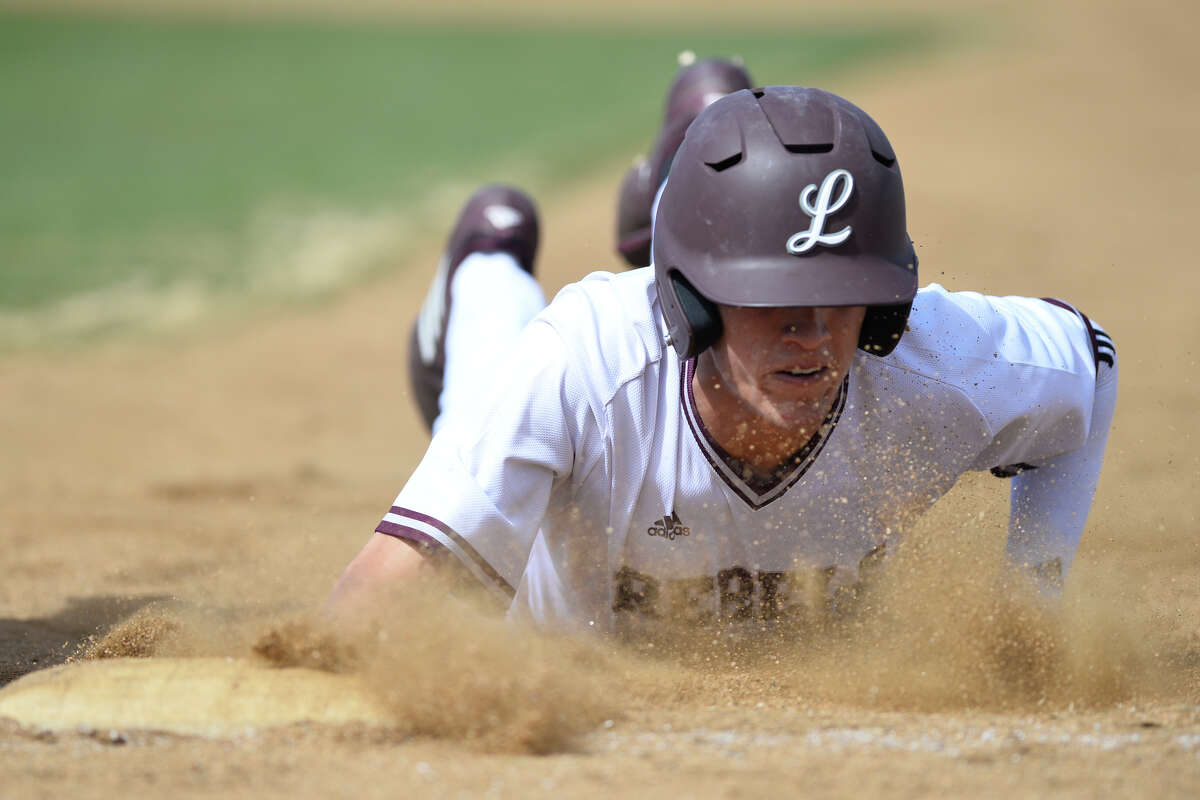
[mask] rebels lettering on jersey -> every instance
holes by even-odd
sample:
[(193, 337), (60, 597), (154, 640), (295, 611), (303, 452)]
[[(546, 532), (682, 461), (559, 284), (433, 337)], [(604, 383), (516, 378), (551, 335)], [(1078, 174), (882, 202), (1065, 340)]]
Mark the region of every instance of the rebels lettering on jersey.
[(627, 611), (661, 616), (681, 604), (699, 616), (742, 615), (757, 619), (811, 612), (817, 600), (855, 582), (867, 555), (880, 552), (914, 516), (925, 510), (965, 472), (1018, 464), (1035, 466), (1080, 447), (1088, 435), (1097, 363), (1081, 316), (1040, 300), (948, 292), (935, 284), (917, 293), (908, 329), (895, 352), (884, 358), (859, 353), (824, 426), (779, 474), (766, 478), (748, 473), (712, 440), (690, 394), (692, 367), (667, 346), (651, 269), (616, 276), (599, 273), (567, 288), (526, 328), (496, 387), (479, 409), (440, 431), (377, 531), (447, 549), (508, 605), (510, 615), (554, 626), (612, 630)]

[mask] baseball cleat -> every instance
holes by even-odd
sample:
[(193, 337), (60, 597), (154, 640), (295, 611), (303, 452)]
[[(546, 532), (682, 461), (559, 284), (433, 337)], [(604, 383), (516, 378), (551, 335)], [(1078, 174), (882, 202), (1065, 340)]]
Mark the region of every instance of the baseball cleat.
[(527, 194), (511, 186), (492, 184), (477, 190), (465, 203), (450, 236), (430, 289), (414, 323), (409, 344), (409, 371), (413, 392), (424, 420), (430, 429), (439, 412), (438, 401), (442, 391), (445, 367), (445, 341), (450, 312), (452, 282), (456, 269), (471, 253), (509, 253), (520, 267), (532, 275), (539, 241), (539, 223), (535, 204)]
[(679, 58), (680, 68), (667, 94), (663, 124), (647, 159), (638, 159), (626, 174), (619, 191), (617, 215), (617, 250), (630, 267), (642, 267), (650, 264), (651, 212), (655, 194), (667, 175), (671, 163), (689, 125), (706, 107), (719, 98), (738, 90), (751, 88), (751, 78), (739, 60), (714, 59), (696, 60), (693, 53), (686, 51)]

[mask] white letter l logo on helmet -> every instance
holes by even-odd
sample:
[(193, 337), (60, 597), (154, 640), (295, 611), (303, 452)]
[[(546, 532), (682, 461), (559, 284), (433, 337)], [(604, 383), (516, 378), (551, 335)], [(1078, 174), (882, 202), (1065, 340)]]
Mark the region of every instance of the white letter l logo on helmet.
[[(817, 245), (835, 246), (844, 242), (852, 232), (851, 225), (833, 233), (824, 233), (823, 229), (828, 216), (842, 208), (850, 198), (853, 190), (853, 178), (846, 169), (838, 169), (825, 176), (818, 191), (816, 184), (810, 184), (804, 188), (799, 197), (800, 207), (813, 219), (809, 229), (797, 233), (790, 237), (787, 243), (787, 252), (796, 255), (803, 254)], [(836, 200), (832, 199), (833, 192), (840, 182), (842, 188)], [(817, 192), (817, 203), (813, 204), (811, 196)]]

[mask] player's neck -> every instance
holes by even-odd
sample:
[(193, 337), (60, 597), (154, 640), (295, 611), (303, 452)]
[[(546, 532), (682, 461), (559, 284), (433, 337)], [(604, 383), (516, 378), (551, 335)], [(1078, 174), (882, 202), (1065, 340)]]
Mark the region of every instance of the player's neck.
[(709, 435), (726, 452), (761, 475), (769, 476), (788, 466), (786, 462), (810, 440), (824, 422), (837, 397), (836, 390), (823, 397), (797, 424), (787, 427), (776, 424), (755, 410), (724, 382), (703, 354), (697, 361), (691, 383), (697, 412)]

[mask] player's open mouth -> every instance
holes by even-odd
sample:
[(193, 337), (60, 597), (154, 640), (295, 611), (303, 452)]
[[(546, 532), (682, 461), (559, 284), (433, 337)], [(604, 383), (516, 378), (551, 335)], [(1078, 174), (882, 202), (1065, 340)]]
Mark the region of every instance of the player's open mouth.
[(794, 384), (808, 384), (822, 381), (829, 373), (829, 368), (823, 365), (804, 367), (793, 367), (772, 372), (772, 376), (783, 381)]

